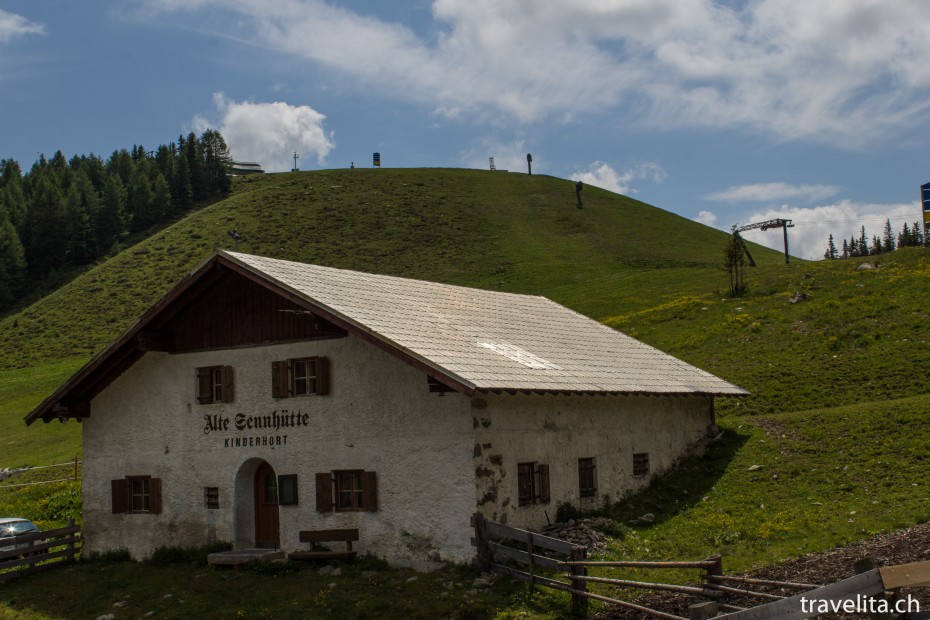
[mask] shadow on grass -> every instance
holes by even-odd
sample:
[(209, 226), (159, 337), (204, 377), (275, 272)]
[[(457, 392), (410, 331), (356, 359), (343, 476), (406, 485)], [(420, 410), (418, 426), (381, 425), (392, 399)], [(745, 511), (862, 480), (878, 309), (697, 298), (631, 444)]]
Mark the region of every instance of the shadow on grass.
[[(648, 488), (636, 494), (610, 504), (608, 516), (626, 525), (637, 527), (658, 524), (692, 508), (714, 487), (726, 471), (730, 463), (750, 437), (749, 433), (741, 433), (727, 428), (720, 439), (709, 444), (703, 456), (692, 456), (679, 461), (672, 470), (665, 475), (652, 480)], [(642, 517), (650, 513), (654, 518), (650, 524), (644, 521), (637, 522)]]

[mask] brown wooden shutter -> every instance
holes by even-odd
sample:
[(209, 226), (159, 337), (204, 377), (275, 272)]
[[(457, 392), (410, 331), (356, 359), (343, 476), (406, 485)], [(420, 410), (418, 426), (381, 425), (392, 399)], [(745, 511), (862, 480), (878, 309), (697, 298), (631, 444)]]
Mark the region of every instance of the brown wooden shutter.
[(221, 369), (222, 397), (222, 401), (229, 403), (234, 402), (235, 397), (234, 382), (234, 376), (233, 367), (229, 366), (222, 366)]
[(149, 507), (151, 513), (158, 514), (162, 512), (162, 488), (161, 479), (157, 478), (151, 478), (149, 481), (149, 494), (150, 498)]
[(329, 362), (327, 357), (319, 357), (317, 360), (317, 379), (318, 383), (317, 385), (318, 389), (317, 391), (318, 395), (329, 395)]
[(316, 508), (318, 512), (333, 512), (333, 485), (332, 474), (329, 472), (315, 474), (316, 488)]
[(111, 494), (112, 514), (118, 514), (128, 512), (129, 499), (128, 482), (125, 478), (111, 481)]
[(288, 365), (286, 361), (274, 361), (272, 364), (272, 398), (286, 398), (288, 395), (289, 380), (288, 373)]
[(207, 404), (213, 402), (212, 393), (212, 383), (211, 370), (208, 366), (201, 368), (197, 368), (198, 390), (197, 396), (199, 404)]
[(538, 494), (540, 503), (550, 503), (549, 475), (549, 466), (546, 464), (539, 464), (537, 468), (538, 476)]
[(362, 493), (363, 509), (370, 512), (377, 511), (378, 507), (377, 502), (377, 479), (376, 472), (366, 471), (362, 473)]

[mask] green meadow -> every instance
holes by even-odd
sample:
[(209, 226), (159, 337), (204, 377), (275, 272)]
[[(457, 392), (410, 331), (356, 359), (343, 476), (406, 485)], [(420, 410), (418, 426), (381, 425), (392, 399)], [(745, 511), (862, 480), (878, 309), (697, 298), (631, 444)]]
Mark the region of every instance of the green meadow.
[[(930, 362), (930, 252), (914, 247), (870, 258), (784, 264), (782, 253), (751, 245), (758, 267), (748, 270), (749, 293), (729, 298), (721, 260), (728, 235), (643, 203), (592, 187), (585, 188), (585, 209), (576, 209), (573, 182), (552, 177), (451, 169), (308, 171), (238, 179), (229, 198), (200, 210), (86, 271), (31, 305), (0, 319), (0, 468), (65, 464), (81, 454), (78, 423), (24, 425), (23, 417), (166, 292), (217, 249), (235, 249), (229, 231), (241, 234), (240, 251), (345, 268), (545, 296), (750, 390), (749, 398), (717, 399), (718, 422), (725, 432), (703, 458), (690, 459), (636, 497), (604, 498), (600, 511), (616, 519), (606, 557), (633, 559), (697, 559), (720, 552), (727, 570), (744, 570), (930, 520), (930, 498), (925, 489), (930, 451), (930, 384), (925, 380)], [(387, 570), (370, 559), (333, 580), (294, 567), (233, 574), (207, 571), (194, 556), (172, 563), (89, 562), (0, 585), (0, 618), (94, 617), (111, 611), (118, 617), (191, 617), (215, 609), (215, 617), (366, 617), (381, 609), (389, 617), (561, 617), (569, 612), (565, 597), (501, 581), (491, 592), (471, 593), (472, 572), (458, 567), (430, 576)], [(10, 486), (71, 476), (71, 468), (35, 470), (0, 482), (0, 513), (29, 517), (50, 528), (80, 515), (80, 483), (64, 481), (25, 487)], [(630, 526), (629, 521), (647, 512), (657, 517), (651, 526)], [(790, 303), (795, 293), (807, 293), (806, 300)], [(109, 609), (111, 603), (126, 599), (127, 607)], [(245, 596), (250, 590), (275, 596)]]

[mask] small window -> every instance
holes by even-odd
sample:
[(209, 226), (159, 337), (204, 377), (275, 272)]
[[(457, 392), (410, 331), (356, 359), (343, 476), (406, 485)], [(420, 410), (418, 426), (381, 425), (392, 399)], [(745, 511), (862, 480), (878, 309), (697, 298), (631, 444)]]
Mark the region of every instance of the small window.
[(549, 492), (549, 474), (548, 465), (530, 462), (526, 463), (518, 463), (518, 505), (522, 506), (540, 503), (549, 503), (550, 499)]
[(278, 477), (278, 501), (279, 505), (298, 505), (297, 480), (297, 474), (291, 474), (289, 475), (282, 475)]
[(150, 512), (150, 478), (136, 477), (130, 477), (128, 480), (130, 497), (129, 508), (129, 512)]
[(338, 470), (336, 471), (316, 474), (317, 498), (317, 510), (321, 512), (344, 511), (377, 511), (377, 478), (375, 472), (360, 470)]
[(597, 493), (594, 458), (581, 458), (578, 460), (579, 482), (579, 492), (581, 498), (592, 498), (596, 497)]
[(204, 493), (205, 507), (208, 509), (219, 509), (219, 496), (218, 487), (204, 487)]
[(197, 397), (199, 404), (209, 404), (225, 402), (233, 402), (234, 390), (232, 366), (212, 366), (197, 368), (197, 384), (198, 388)]
[(111, 492), (112, 510), (113, 514), (124, 513), (160, 513), (162, 508), (161, 491), (161, 480), (150, 476), (128, 476), (124, 479), (111, 480)]
[(633, 475), (637, 477), (648, 476), (650, 472), (649, 459), (649, 453), (638, 453), (633, 455)]
[(309, 357), (272, 362), (272, 397), (277, 398), (283, 398), (295, 396), (319, 396), (329, 394), (329, 369), (328, 358), (322, 357)]

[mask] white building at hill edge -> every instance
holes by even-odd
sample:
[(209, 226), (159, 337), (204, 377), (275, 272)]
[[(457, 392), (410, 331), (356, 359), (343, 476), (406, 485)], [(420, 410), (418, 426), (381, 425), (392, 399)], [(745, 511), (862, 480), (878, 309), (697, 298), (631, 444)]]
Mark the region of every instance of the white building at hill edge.
[(714, 396), (745, 395), (744, 390), (542, 297), (495, 292), (357, 272), (221, 251), (191, 274), (26, 418), (27, 423), (73, 418), (83, 421), (84, 550), (93, 553), (123, 548), (142, 559), (159, 546), (194, 546), (228, 540), (238, 548), (276, 547), (289, 551), (301, 548), (299, 530), (359, 528), (359, 548), (402, 566), (472, 559), (470, 516), (479, 511), (491, 520), (532, 528), (544, 525), (559, 503), (594, 504), (605, 494), (616, 499), (642, 487), (700, 440), (714, 420)]

